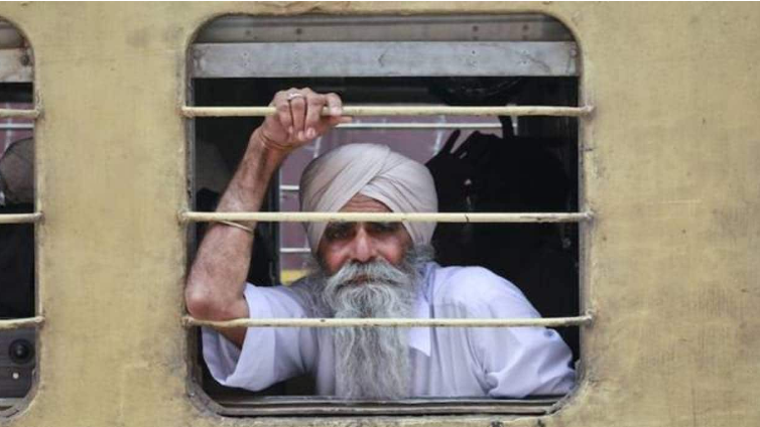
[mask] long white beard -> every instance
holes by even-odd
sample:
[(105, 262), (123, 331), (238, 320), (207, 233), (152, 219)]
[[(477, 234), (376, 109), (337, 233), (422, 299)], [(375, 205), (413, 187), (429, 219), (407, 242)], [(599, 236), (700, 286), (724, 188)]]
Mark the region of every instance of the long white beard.
[[(348, 263), (332, 276), (321, 274), (323, 286), (314, 287), (321, 291), (319, 305), (335, 318), (400, 318), (413, 317), (421, 276), (425, 263), (430, 260), (432, 251), (425, 247), (409, 251), (400, 266), (394, 266), (382, 260), (366, 263)], [(351, 399), (369, 398), (374, 399), (394, 399), (409, 396), (410, 390), (411, 370), (408, 343), (408, 328), (350, 327), (333, 329), (336, 379), (336, 389), (339, 396)]]

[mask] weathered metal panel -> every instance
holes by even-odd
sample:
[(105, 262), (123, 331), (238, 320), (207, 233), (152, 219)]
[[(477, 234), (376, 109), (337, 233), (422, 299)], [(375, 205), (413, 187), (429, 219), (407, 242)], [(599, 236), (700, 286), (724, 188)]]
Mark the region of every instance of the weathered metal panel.
[(198, 34), (197, 43), (259, 42), (336, 41), (352, 40), (357, 41), (564, 41), (572, 41), (572, 36), (564, 25), (546, 15), (529, 14), (487, 15), (480, 14), (428, 15), (406, 16), (402, 21), (395, 15), (355, 16), (348, 22), (340, 15), (310, 15), (275, 16), (274, 17), (238, 15), (221, 17), (208, 24)]
[[(404, 3), (356, 2), (317, 3), (59, 4), (1, 2), (0, 15), (19, 26), (35, 51), (35, 87), (44, 110), (36, 128), (39, 206), (46, 218), (38, 227), (40, 306), (46, 320), (40, 334), (38, 385), (23, 413), (2, 423), (12, 426), (224, 426), (388, 424), (413, 426), (623, 426), (760, 426), (760, 409), (754, 396), (760, 384), (760, 326), (758, 289), (760, 241), (760, 138), (760, 85), (756, 84), (760, 61), (760, 6), (755, 4), (469, 3)], [(239, 419), (214, 416), (190, 395), (187, 335), (180, 323), (185, 265), (184, 233), (176, 213), (186, 207), (185, 126), (179, 111), (185, 88), (185, 53), (196, 30), (215, 16), (237, 12), (272, 15), (315, 13), (332, 14), (501, 13), (542, 11), (560, 18), (575, 34), (582, 56), (582, 104), (596, 106), (595, 116), (582, 122), (584, 199), (597, 218), (585, 237), (584, 303), (595, 311), (595, 325), (583, 330), (583, 380), (579, 390), (552, 416), (513, 418), (496, 415), (360, 418)]]
[(191, 72), (194, 77), (201, 78), (283, 77), (324, 77), (467, 76), (577, 76), (577, 46), (570, 42), (328, 42), (289, 43), (226, 43), (198, 44), (191, 48), (192, 52)]

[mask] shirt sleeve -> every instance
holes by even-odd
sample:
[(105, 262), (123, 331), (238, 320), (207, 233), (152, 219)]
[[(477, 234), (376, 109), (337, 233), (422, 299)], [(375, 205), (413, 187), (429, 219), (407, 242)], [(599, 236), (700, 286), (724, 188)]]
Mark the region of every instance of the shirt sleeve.
[[(241, 349), (213, 329), (203, 327), (202, 332), (203, 355), (213, 377), (222, 385), (243, 388), (254, 391), (262, 390), (276, 383), (309, 371), (316, 344), (316, 339), (311, 328), (279, 328), (265, 327), (248, 329)], [(250, 318), (297, 318), (308, 317), (300, 299), (290, 290), (284, 287), (257, 287), (248, 284), (244, 293), (248, 305)]]
[[(474, 364), (481, 372), (481, 383), (489, 397), (505, 397), (520, 398), (531, 395), (562, 395), (570, 391), (575, 384), (575, 371), (571, 368), (572, 356), (570, 349), (555, 330), (541, 327), (521, 327), (517, 328), (467, 328), (466, 333), (469, 353), (475, 360)], [(452, 277), (449, 286), (454, 287), (448, 291), (448, 305), (452, 314), (473, 318), (540, 318), (539, 314), (515, 285), (485, 269), (469, 269), (467, 277)]]
[(484, 368), (486, 383), (488, 387), (488, 395), (492, 397), (523, 397), (531, 395), (564, 395), (571, 390), (575, 382), (575, 372), (570, 366), (572, 357), (569, 348), (556, 331), (545, 328), (524, 328), (483, 328), (472, 332), (475, 349)]

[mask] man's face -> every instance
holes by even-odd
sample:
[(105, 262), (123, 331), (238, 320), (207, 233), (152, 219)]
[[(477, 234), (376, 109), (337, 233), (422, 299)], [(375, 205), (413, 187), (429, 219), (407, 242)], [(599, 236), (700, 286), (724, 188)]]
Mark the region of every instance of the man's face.
[[(419, 257), (411, 249), (412, 239), (400, 222), (382, 223), (377, 222), (357, 223), (335, 222), (327, 225), (318, 249), (321, 267), (322, 285), (319, 289), (319, 298), (325, 306), (324, 312), (337, 318), (403, 318), (412, 316), (418, 290)], [(336, 352), (335, 366), (337, 395), (349, 398), (377, 398), (390, 399), (408, 396), (411, 375), (407, 346), (408, 331), (402, 328), (378, 328), (346, 327), (332, 331)], [(392, 212), (382, 202), (357, 194), (339, 211), (369, 213)]]
[[(335, 274), (340, 268), (348, 262), (365, 263), (382, 258), (392, 265), (397, 266), (403, 261), (406, 251), (410, 248), (412, 240), (405, 228), (400, 222), (371, 222), (365, 223), (343, 222), (332, 222), (326, 227), (317, 252), (325, 270), (330, 275)], [(392, 212), (385, 204), (364, 195), (357, 194), (344, 205), (339, 212), (364, 212), (371, 213)]]

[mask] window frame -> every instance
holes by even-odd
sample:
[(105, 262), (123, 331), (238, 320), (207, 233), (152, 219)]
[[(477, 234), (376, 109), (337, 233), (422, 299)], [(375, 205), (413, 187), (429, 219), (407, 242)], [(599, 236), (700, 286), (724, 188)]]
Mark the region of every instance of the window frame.
[[(362, 415), (370, 416), (385, 415), (403, 416), (418, 415), (473, 415), (492, 414), (522, 416), (528, 415), (537, 416), (547, 415), (557, 411), (580, 386), (583, 380), (578, 369), (579, 376), (574, 390), (563, 396), (549, 399), (540, 397), (523, 399), (479, 399), (457, 398), (440, 399), (414, 398), (398, 401), (374, 401), (358, 402), (335, 398), (281, 396), (257, 398), (258, 402), (249, 402), (249, 406), (256, 406), (258, 409), (242, 409), (224, 406), (206, 394), (201, 385), (191, 377), (187, 380), (192, 396), (218, 415), (229, 416), (285, 416)], [(577, 221), (579, 245), (578, 257), (579, 269), (580, 316), (586, 315), (591, 319), (591, 312), (585, 309), (586, 303), (584, 295), (586, 247), (588, 229), (583, 220)], [(579, 117), (577, 137), (578, 159), (578, 199), (577, 214), (591, 213), (586, 209), (583, 180), (584, 174), (582, 148), (584, 129), (583, 117)], [(581, 65), (578, 43), (574, 38), (571, 56), (577, 61), (578, 95), (579, 108), (584, 108), (584, 96), (580, 69)], [(194, 116), (193, 107), (183, 109), (187, 121), (189, 152), (193, 153), (194, 139)], [(190, 345), (192, 369), (197, 374), (199, 366), (197, 362), (198, 352), (194, 352), (196, 342), (191, 333)], [(191, 87), (194, 75), (189, 60), (186, 83), (188, 90), (188, 106), (193, 99)], [(188, 58), (193, 58), (193, 62), (209, 64), (193, 48), (193, 42), (188, 48)], [(209, 219), (192, 218), (192, 212), (184, 217), (185, 222), (205, 221)], [(193, 176), (192, 153), (188, 161), (188, 176)], [(187, 245), (189, 259), (193, 259), (190, 251), (192, 245)], [(193, 325), (192, 321), (185, 317), (185, 325)], [(310, 405), (305, 409), (301, 408), (305, 403)], [(481, 408), (474, 411), (470, 408)], [(552, 18), (544, 13), (540, 14)]]

